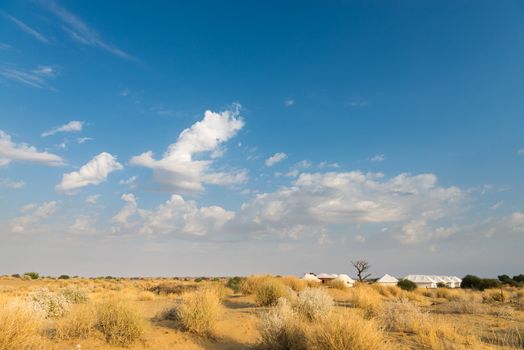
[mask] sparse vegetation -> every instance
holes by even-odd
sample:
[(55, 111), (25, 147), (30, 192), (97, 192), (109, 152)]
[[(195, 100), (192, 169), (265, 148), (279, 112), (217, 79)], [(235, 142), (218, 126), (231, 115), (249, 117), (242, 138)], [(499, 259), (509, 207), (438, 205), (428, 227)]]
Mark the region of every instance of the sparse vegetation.
[(96, 327), (103, 335), (109, 344), (117, 346), (129, 346), (141, 337), (145, 331), (145, 321), (142, 315), (130, 304), (122, 300), (116, 299), (107, 299), (96, 306)]
[(292, 291), (286, 286), (281, 282), (275, 279), (269, 279), (261, 284), (256, 291), (255, 299), (257, 304), (261, 306), (268, 306), (275, 305), (279, 298), (288, 298), (292, 295)]
[(178, 309), (177, 315), (179, 320), (184, 328), (185, 329), (198, 335), (204, 336), (208, 336), (212, 335), (216, 323), (222, 309), (220, 298), (215, 289), (211, 288), (204, 288), (195, 292), (187, 294), (183, 297), (181, 306)]
[(38, 279), (40, 277), (38, 273), (34, 272), (27, 272), (23, 274), (23, 276), (28, 278), (34, 280)]
[(413, 282), (409, 280), (405, 279), (403, 279), (398, 281), (397, 286), (403, 290), (408, 291), (412, 291), (416, 289), (417, 287), (417, 285)]

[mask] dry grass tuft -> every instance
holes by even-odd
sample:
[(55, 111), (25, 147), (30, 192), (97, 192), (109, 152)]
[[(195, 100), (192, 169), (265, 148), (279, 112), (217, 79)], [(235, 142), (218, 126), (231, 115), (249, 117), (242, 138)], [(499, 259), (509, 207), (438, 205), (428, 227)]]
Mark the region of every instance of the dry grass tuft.
[(346, 290), (349, 288), (347, 284), (344, 281), (336, 279), (335, 279), (328, 281), (328, 287), (341, 290)]
[(350, 301), (352, 305), (363, 310), (365, 317), (369, 319), (378, 315), (383, 305), (383, 300), (379, 293), (373, 288), (367, 285), (363, 284), (358, 284), (357, 286), (351, 289), (351, 294)]
[(48, 348), (45, 340), (40, 335), (42, 324), (41, 318), (25, 303), (14, 301), (10, 302), (0, 300), (0, 350), (43, 350)]
[(367, 350), (372, 349), (376, 350), (387, 349), (392, 349), (386, 342), (384, 334), (374, 320), (366, 320), (357, 316), (345, 316), (337, 315), (315, 326), (309, 336), (309, 345), (308, 349), (317, 350)]
[(156, 294), (150, 291), (143, 291), (139, 292), (136, 298), (137, 301), (152, 301), (156, 299)]
[(73, 308), (67, 316), (61, 319), (56, 322), (56, 337), (60, 339), (85, 339), (93, 334), (97, 322), (96, 311), (92, 305), (88, 304), (81, 305), (78, 305)]
[(386, 303), (382, 309), (379, 318), (380, 321), (388, 331), (403, 332), (414, 333), (420, 322), (427, 322), (428, 314), (424, 312), (416, 305), (406, 299), (399, 299), (401, 300)]
[(286, 299), (280, 298), (276, 306), (261, 316), (260, 328), (261, 338), (260, 347), (264, 349), (277, 350), (304, 350), (308, 349), (304, 322), (300, 320), (297, 314), (291, 307)]
[(466, 301), (453, 301), (449, 302), (446, 306), (446, 311), (450, 313), (463, 314), (482, 314), (487, 313), (486, 306), (482, 304), (477, 302), (464, 300)]
[(308, 288), (299, 293), (298, 297), (294, 303), (293, 307), (300, 315), (311, 321), (316, 321), (321, 320), (329, 316), (333, 309), (333, 300), (329, 294), (322, 289), (316, 288), (312, 289)]
[(145, 332), (146, 325), (143, 316), (130, 304), (121, 300), (115, 299), (107, 299), (97, 305), (96, 311), (97, 315), (97, 328), (104, 336), (107, 342), (112, 345), (123, 346), (129, 346), (137, 340), (142, 337)]
[(299, 292), (303, 290), (308, 286), (307, 282), (298, 278), (294, 276), (284, 276), (279, 279), (282, 283), (290, 288), (295, 292)]
[(262, 306), (271, 306), (276, 304), (279, 298), (290, 298), (293, 293), (291, 289), (278, 280), (274, 279), (269, 279), (260, 284), (260, 285), (256, 291), (255, 298), (257, 305)]
[(211, 336), (214, 330), (218, 318), (222, 311), (222, 308), (220, 300), (220, 295), (218, 295), (216, 290), (209, 288), (204, 288), (204, 289), (184, 295), (181, 306), (176, 311), (176, 316), (186, 330), (202, 336)]

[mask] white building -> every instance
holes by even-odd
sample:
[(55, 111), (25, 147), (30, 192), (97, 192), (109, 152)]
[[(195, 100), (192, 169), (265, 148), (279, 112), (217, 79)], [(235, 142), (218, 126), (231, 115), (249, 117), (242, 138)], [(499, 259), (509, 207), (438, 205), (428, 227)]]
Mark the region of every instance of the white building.
[(393, 276), (389, 275), (390, 274), (385, 274), (385, 275), (378, 279), (376, 282), (378, 284), (386, 286), (396, 286), (398, 282), (398, 279)]
[(437, 283), (431, 276), (425, 275), (409, 275), (404, 278), (405, 279), (409, 280), (412, 282), (416, 284), (418, 288), (437, 288)]
[(353, 286), (355, 282), (352, 278), (345, 274), (339, 274), (335, 279), (335, 280), (339, 280), (344, 282), (348, 288)]
[(321, 281), (318, 277), (313, 274), (309, 273), (307, 273), (301, 278), (306, 281), (310, 281), (320, 283)]

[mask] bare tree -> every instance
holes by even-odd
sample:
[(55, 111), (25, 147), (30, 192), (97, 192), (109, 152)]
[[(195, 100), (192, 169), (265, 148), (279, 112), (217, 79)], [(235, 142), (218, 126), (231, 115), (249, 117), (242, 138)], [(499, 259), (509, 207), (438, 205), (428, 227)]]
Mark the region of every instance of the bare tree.
[(351, 262), (353, 267), (357, 270), (357, 275), (360, 282), (364, 281), (365, 280), (372, 275), (370, 274), (365, 274), (371, 267), (371, 265), (365, 260), (359, 260)]

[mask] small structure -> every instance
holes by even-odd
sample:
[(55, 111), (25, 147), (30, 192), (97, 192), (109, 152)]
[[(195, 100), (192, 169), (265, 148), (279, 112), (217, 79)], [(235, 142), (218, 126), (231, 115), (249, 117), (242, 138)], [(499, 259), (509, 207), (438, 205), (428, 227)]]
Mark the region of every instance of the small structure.
[(376, 282), (378, 284), (386, 286), (396, 286), (398, 282), (398, 279), (388, 274), (385, 274), (385, 275), (378, 279)]
[(306, 273), (301, 279), (306, 281), (310, 281), (314, 282), (321, 283), (321, 279), (320, 279), (315, 275), (312, 273)]
[(450, 278), (453, 282), (454, 283), (454, 287), (451, 288), (460, 288), (461, 286), (462, 280), (456, 276), (450, 276)]
[(432, 276), (424, 275), (409, 275), (404, 278), (411, 281), (417, 285), (417, 287), (422, 288), (437, 288), (437, 283)]
[(341, 281), (345, 283), (347, 287), (351, 287), (353, 286), (355, 282), (352, 278), (345, 274), (340, 274), (334, 279)]
[(317, 276), (321, 281), (322, 284), (326, 284), (330, 281), (335, 279), (339, 276), (336, 274), (332, 274), (322, 273)]

